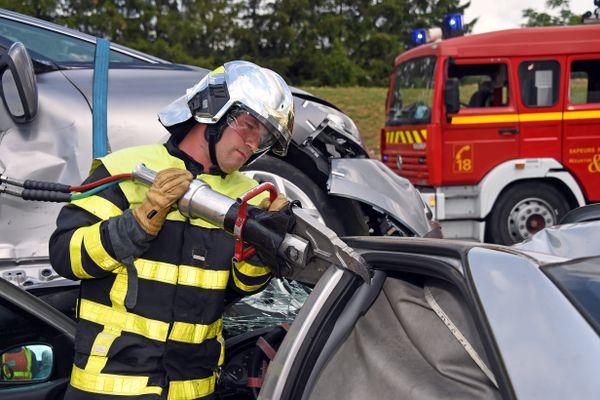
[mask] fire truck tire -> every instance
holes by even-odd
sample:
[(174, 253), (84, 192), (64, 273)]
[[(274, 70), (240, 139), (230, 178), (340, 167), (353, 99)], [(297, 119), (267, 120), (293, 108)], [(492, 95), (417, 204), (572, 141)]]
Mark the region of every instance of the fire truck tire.
[(570, 208), (567, 200), (563, 194), (555, 187), (542, 182), (530, 182), (515, 185), (504, 191), (499, 197), (486, 221), (486, 242), (509, 245), (523, 241), (545, 227), (555, 225)]
[(278, 192), (282, 192), (291, 200), (299, 200), (305, 210), (307, 210), (315, 217), (322, 220), (327, 226), (335, 231), (339, 235), (345, 235), (344, 225), (338, 215), (326, 193), (313, 181), (308, 176), (292, 165), (278, 158), (267, 156), (263, 156), (248, 166), (243, 168), (242, 172), (251, 177), (260, 183), (265, 182), (272, 182), (276, 187)]

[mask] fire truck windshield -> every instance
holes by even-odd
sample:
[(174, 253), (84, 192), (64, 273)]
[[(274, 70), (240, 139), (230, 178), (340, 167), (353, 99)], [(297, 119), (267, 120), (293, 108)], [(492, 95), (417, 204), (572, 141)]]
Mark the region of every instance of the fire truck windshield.
[(426, 124), (431, 122), (431, 111), (433, 98), (434, 76), (436, 57), (429, 56), (413, 59), (405, 62), (398, 65), (394, 72), (390, 102), (388, 110), (386, 125), (417, 124)]

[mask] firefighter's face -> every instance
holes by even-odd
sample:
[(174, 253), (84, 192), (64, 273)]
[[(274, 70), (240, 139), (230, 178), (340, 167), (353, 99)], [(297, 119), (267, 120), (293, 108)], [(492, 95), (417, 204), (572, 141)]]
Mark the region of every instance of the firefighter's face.
[(247, 113), (241, 113), (234, 117), (229, 119), (222, 136), (216, 145), (216, 152), (219, 165), (223, 172), (230, 173), (240, 169), (260, 147), (268, 133), (265, 127), (255, 118)]

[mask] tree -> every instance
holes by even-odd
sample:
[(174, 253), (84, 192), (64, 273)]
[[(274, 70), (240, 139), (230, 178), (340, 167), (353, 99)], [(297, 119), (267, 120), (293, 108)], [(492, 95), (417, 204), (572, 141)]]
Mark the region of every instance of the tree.
[(525, 23), (521, 26), (528, 27), (553, 26), (560, 25), (576, 25), (581, 23), (581, 16), (575, 14), (570, 11), (570, 0), (546, 0), (545, 7), (550, 10), (557, 10), (559, 15), (554, 15), (544, 12), (539, 12), (529, 8), (523, 10), (522, 12), (523, 18), (527, 19)]
[[(471, 2), (460, 0), (21, 0), (0, 0), (0, 6), (73, 28), (175, 62), (212, 68), (232, 59), (242, 59), (252, 61), (278, 71), (295, 85), (350, 85), (383, 86), (388, 84), (395, 57), (410, 46), (410, 31), (415, 28), (442, 26), (444, 15), (451, 12), (463, 13)], [(465, 23), (465, 31), (469, 32), (475, 21)], [(549, 0), (552, 4), (564, 2), (569, 0)]]

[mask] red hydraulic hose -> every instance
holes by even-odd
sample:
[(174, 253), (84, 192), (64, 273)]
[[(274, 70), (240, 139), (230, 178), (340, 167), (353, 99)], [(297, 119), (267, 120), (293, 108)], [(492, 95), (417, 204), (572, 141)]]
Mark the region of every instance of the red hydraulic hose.
[(117, 180), (130, 178), (132, 174), (130, 173), (123, 173), (125, 174), (120, 174), (104, 178), (94, 182), (89, 183), (84, 185), (76, 186), (70, 186), (69, 189), (70, 192), (83, 192), (91, 189), (103, 184)]

